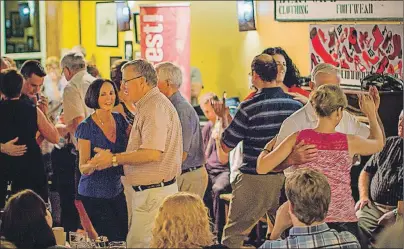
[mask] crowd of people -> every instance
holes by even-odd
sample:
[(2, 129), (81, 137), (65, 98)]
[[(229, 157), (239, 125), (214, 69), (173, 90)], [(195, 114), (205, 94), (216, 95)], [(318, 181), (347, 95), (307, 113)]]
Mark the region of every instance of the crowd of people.
[[(43, 68), (39, 61), (26, 61), (18, 70), (2, 58), (0, 92), (0, 208), (4, 208), (1, 218), (0, 232), (2, 244), (12, 248), (57, 248), (51, 225), (56, 223), (67, 231), (87, 233), (92, 240), (104, 235), (111, 241), (126, 241), (127, 248), (240, 248), (245, 246), (245, 238), (261, 218), (267, 216), (268, 228), (267, 241), (253, 246), (264, 248), (360, 248), (383, 247), (382, 241), (404, 243), (402, 222), (396, 222), (398, 202), (403, 200), (403, 112), (398, 125), (398, 136), (386, 138), (379, 114), (380, 98), (376, 87), (370, 87), (369, 92), (358, 95), (360, 109), (368, 119), (369, 125), (360, 122), (345, 110), (349, 103), (342, 89), (338, 69), (327, 63), (319, 63), (311, 73), (310, 92), (300, 87), (300, 72), (285, 51), (278, 47), (266, 49), (252, 59), (250, 76), (252, 92), (240, 104), (235, 113), (231, 113), (224, 97), (209, 92), (199, 97), (199, 107), (194, 100), (203, 88), (200, 75), (196, 79), (191, 103), (180, 93), (183, 77), (180, 67), (168, 61), (155, 65), (143, 59), (117, 61), (112, 65), (110, 79), (100, 77), (94, 65), (85, 61), (85, 50), (77, 46), (60, 59), (50, 57)], [(355, 155), (372, 155), (359, 176), (360, 199), (356, 204), (352, 196), (350, 172)], [(224, 193), (232, 193), (228, 213), (221, 197)], [(52, 199), (50, 187), (57, 190), (60, 201), (59, 208)], [(391, 226), (390, 240), (378, 235)], [(52, 186), (48, 185), (48, 167), (52, 172)], [(208, 120), (202, 128), (200, 114)]]

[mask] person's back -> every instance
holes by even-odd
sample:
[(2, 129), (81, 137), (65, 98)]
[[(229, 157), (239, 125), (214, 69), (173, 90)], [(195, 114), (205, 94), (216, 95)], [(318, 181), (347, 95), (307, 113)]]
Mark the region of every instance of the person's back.
[(282, 123), (285, 119), (296, 111), (301, 108), (302, 105), (297, 101), (293, 100), (291, 96), (283, 92), (282, 88), (277, 87), (273, 88), (265, 88), (261, 90), (251, 99), (245, 101), (240, 104), (238, 115), (246, 115), (248, 126), (245, 131), (245, 135), (243, 141), (243, 155), (244, 153), (243, 165), (240, 169), (241, 172), (256, 173), (255, 170), (256, 161), (261, 151), (261, 149), (265, 147), (266, 143), (274, 137), (278, 133)]
[(38, 130), (37, 119), (37, 111), (35, 106), (28, 103), (28, 102), (17, 99), (15, 100), (5, 100), (0, 103), (0, 114), (2, 117), (0, 124), (0, 142), (3, 143), (18, 137), (17, 144), (25, 144), (27, 147), (27, 152), (23, 155), (19, 157), (8, 157), (10, 162), (19, 167), (29, 166), (29, 158), (40, 156), (40, 150), (38, 145), (36, 142), (36, 134)]
[(332, 190), (331, 193), (331, 202), (326, 220), (326, 222), (356, 222), (357, 220), (354, 209), (355, 203), (352, 197), (350, 172), (352, 165), (352, 158), (349, 153), (348, 148), (348, 140), (346, 134), (338, 133), (319, 133), (312, 129), (308, 129), (299, 132), (297, 136), (296, 145), (302, 141), (309, 144), (315, 145), (318, 151), (316, 160), (300, 165), (299, 168), (309, 167), (323, 173), (327, 178)]

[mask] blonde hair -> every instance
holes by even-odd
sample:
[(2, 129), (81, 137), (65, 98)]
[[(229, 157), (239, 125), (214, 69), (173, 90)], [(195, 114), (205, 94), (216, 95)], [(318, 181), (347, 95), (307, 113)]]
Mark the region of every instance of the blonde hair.
[(57, 65), (59, 68), (60, 64), (59, 62), (60, 62), (59, 58), (58, 58), (55, 56), (51, 56), (47, 58), (46, 61), (45, 65), (46, 67), (54, 65)]
[(205, 206), (201, 198), (197, 195), (184, 192), (180, 192), (164, 198), (165, 199), (160, 207), (154, 223), (154, 227), (152, 231), (152, 238), (150, 246), (152, 248), (193, 248), (209, 246), (213, 244), (213, 235), (210, 229), (210, 220), (208, 214), (208, 210)]
[(339, 86), (333, 85), (323, 85), (316, 89), (310, 96), (310, 102), (315, 110), (316, 113), (321, 117), (327, 117), (331, 115), (335, 111), (341, 108), (345, 109), (348, 103), (346, 96), (343, 92)]

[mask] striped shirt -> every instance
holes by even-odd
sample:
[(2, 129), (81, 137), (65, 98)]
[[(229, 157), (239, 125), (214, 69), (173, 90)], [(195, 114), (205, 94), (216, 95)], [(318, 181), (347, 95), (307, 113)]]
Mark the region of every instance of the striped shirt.
[(240, 169), (241, 173), (256, 174), (256, 162), (261, 150), (265, 147), (266, 143), (272, 139), (278, 133), (282, 123), (289, 116), (302, 107), (301, 103), (292, 99), (292, 97), (284, 92), (280, 87), (273, 88), (264, 88), (251, 99), (242, 102), (239, 107), (235, 116), (228, 128), (224, 130), (222, 141), (228, 148), (235, 148), (239, 142), (243, 141), (243, 164)]
[(336, 230), (330, 229), (326, 223), (318, 225), (305, 227), (293, 227), (290, 229), (289, 236), (284, 240), (280, 240), (266, 241), (260, 248), (325, 248), (329, 249), (333, 248), (337, 249), (338, 248), (360, 248), (359, 243), (355, 236), (348, 232), (337, 232)]
[(373, 155), (364, 167), (364, 171), (373, 175), (370, 186), (370, 193), (372, 201), (380, 204), (392, 206), (396, 206), (398, 201), (403, 199), (403, 138), (397, 136), (387, 138), (385, 147), (382, 151)]

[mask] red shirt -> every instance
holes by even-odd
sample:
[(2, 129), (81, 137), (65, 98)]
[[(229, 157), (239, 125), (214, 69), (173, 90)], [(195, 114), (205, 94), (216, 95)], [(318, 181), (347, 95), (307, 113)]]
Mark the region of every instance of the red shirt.
[(308, 98), (310, 93), (309, 92), (305, 90), (300, 87), (293, 86), (289, 88), (288, 91), (288, 92), (297, 93), (298, 93)]

